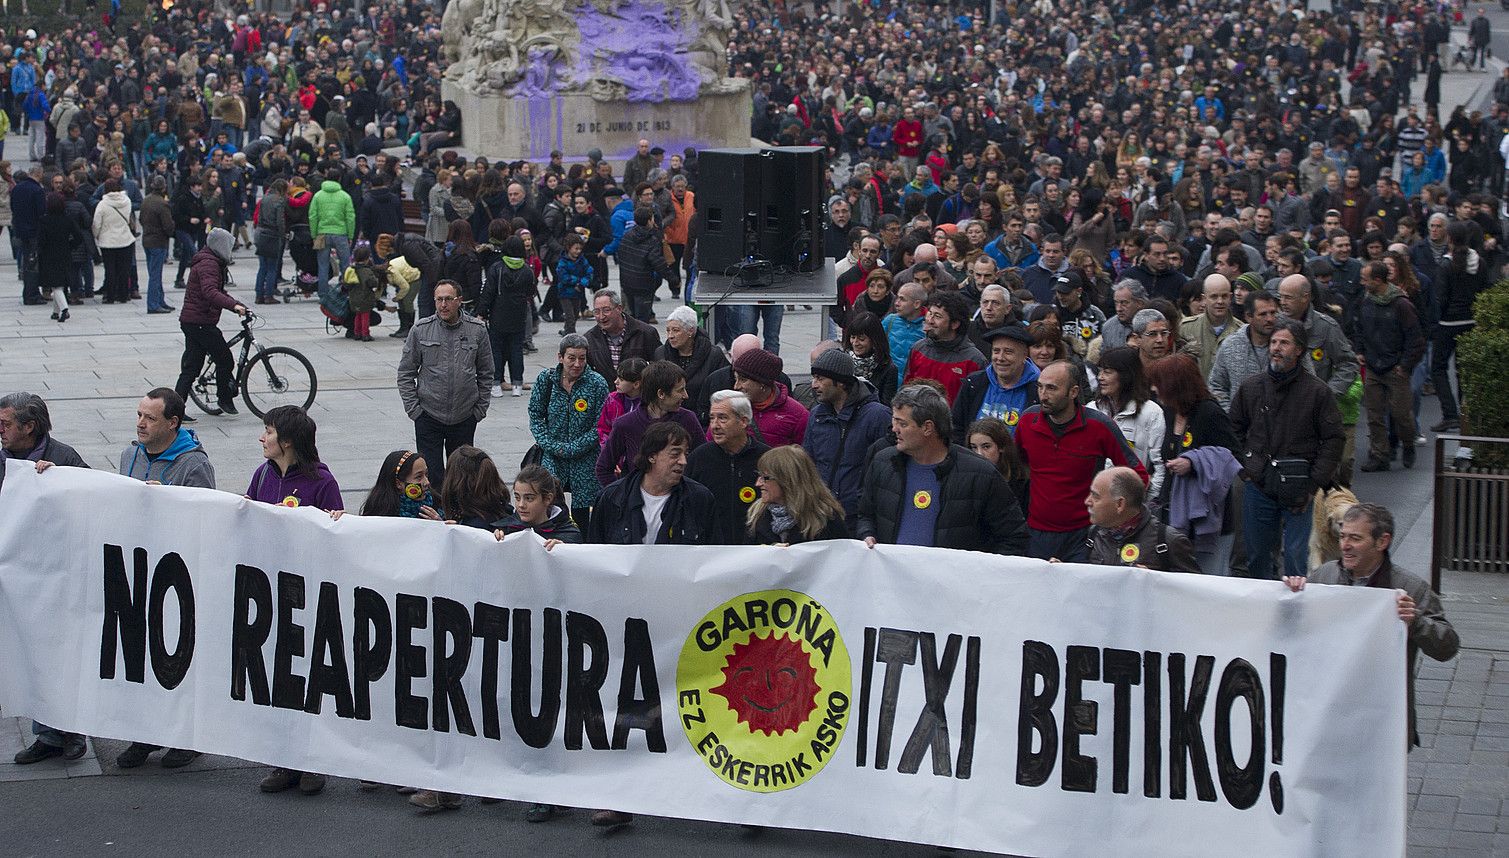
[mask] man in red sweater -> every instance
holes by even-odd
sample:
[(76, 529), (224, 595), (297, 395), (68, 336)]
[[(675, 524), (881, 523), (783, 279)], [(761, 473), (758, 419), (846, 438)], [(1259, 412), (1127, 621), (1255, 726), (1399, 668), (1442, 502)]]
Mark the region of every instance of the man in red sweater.
[(917, 119), (915, 109), (911, 107), (904, 107), (902, 118), (895, 123), (892, 133), (892, 141), (896, 146), (897, 159), (904, 165), (904, 175), (911, 175), (918, 165), (923, 141), (923, 127), (921, 121)]
[(1038, 380), (1038, 404), (1021, 414), (1014, 436), (1021, 458), (1031, 471), (1028, 508), (1029, 556), (1071, 562), (1085, 562), (1088, 554), (1089, 515), (1084, 502), (1094, 479), (1109, 459), (1111, 465), (1131, 468), (1147, 483), (1147, 472), (1112, 418), (1100, 412), (1079, 406), (1074, 367), (1067, 361), (1056, 361), (1043, 369)]
[(914, 344), (903, 370), (902, 385), (920, 378), (934, 379), (943, 386), (948, 400), (952, 405), (968, 376), (985, 368), (986, 359), (970, 340), (968, 334), (971, 310), (968, 300), (958, 291), (937, 291), (929, 298), (923, 324), (924, 337)]

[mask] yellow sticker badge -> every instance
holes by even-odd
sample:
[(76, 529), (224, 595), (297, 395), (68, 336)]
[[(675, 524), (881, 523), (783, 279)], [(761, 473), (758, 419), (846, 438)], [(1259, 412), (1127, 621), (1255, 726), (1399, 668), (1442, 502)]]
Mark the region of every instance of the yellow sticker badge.
[(743, 502), (747, 504), (751, 503), (755, 500), (756, 492), (754, 488), (746, 486), (741, 488), (739, 492), (739, 499)]
[(1012, 409), (1005, 414), (1004, 421), (1008, 426), (1016, 426), (1019, 420), (1020, 415), (1018, 410)]
[(404, 492), (405, 496), (412, 500), (417, 501), (423, 498), (424, 494), (424, 489), (420, 484), (414, 483), (409, 483), (405, 485)]
[(1322, 361), (1324, 357), (1324, 350), (1318, 347), (1312, 350), (1311, 355), (1312, 359), (1317, 362)]
[(1123, 561), (1128, 564), (1135, 563), (1140, 555), (1140, 548), (1135, 544), (1125, 544), (1120, 551), (1120, 556)]
[(300, 505), (299, 500), (296, 496), (291, 495), (284, 498), (280, 503), (286, 507), (295, 508)]
[(924, 510), (931, 506), (932, 498), (930, 492), (923, 490), (919, 490), (914, 495), (913, 500), (913, 504), (916, 509)]
[(578, 398), (574, 403), (575, 410), (579, 412), (585, 412), (588, 408), (588, 402), (583, 398)]
[(1182, 436), (1181, 441), (1182, 447), (1187, 449), (1192, 446), (1193, 440), (1192, 433), (1189, 431), (1185, 431)]
[(799, 786), (815, 776), (835, 753), (847, 727), (852, 685), (850, 657), (834, 621), (822, 605), (805, 594), (787, 589), (747, 593), (724, 602), (706, 615), (687, 638), (677, 666), (677, 696), (679, 716), (688, 740), (712, 773), (728, 785), (746, 791), (772, 793)]

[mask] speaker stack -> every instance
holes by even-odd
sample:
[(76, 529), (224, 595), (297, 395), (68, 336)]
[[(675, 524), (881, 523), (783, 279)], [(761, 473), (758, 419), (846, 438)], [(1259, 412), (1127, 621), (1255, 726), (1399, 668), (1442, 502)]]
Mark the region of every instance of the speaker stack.
[(740, 277), (744, 285), (771, 285), (768, 274), (816, 271), (822, 267), (823, 187), (825, 171), (825, 150), (821, 147), (777, 147), (704, 150), (698, 154), (698, 207), (702, 210), (704, 223), (697, 250), (699, 269), (711, 273), (731, 276), (756, 269), (765, 273)]

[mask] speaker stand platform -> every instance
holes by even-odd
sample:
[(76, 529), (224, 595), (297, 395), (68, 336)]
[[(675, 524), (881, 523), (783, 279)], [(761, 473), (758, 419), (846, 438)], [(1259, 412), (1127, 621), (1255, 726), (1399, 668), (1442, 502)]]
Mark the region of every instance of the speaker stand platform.
[[(758, 306), (804, 304), (825, 308), (837, 303), (837, 278), (835, 262), (826, 258), (822, 269), (805, 273), (797, 272), (773, 275), (774, 284), (770, 286), (748, 287), (738, 285), (738, 277), (699, 271), (690, 302), (705, 310), (721, 306)], [(828, 316), (826, 312), (818, 312), (819, 340), (826, 339)]]

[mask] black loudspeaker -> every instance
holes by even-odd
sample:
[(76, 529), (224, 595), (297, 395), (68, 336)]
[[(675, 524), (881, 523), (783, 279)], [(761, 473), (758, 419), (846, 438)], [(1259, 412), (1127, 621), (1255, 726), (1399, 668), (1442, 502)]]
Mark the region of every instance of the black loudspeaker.
[(806, 146), (802, 147), (778, 147), (767, 151), (770, 156), (770, 168), (766, 175), (763, 197), (764, 204), (760, 238), (761, 253), (777, 267), (794, 271), (809, 272), (820, 269), (823, 263), (823, 194), (826, 152), (823, 147)]
[(761, 150), (752, 148), (702, 150), (698, 156), (699, 181), (696, 188), (697, 206), (703, 214), (703, 226), (697, 249), (698, 268), (716, 274), (729, 274), (749, 256), (763, 255), (759, 245), (759, 224), (764, 212), (763, 189), (765, 185), (765, 172), (771, 159)]

